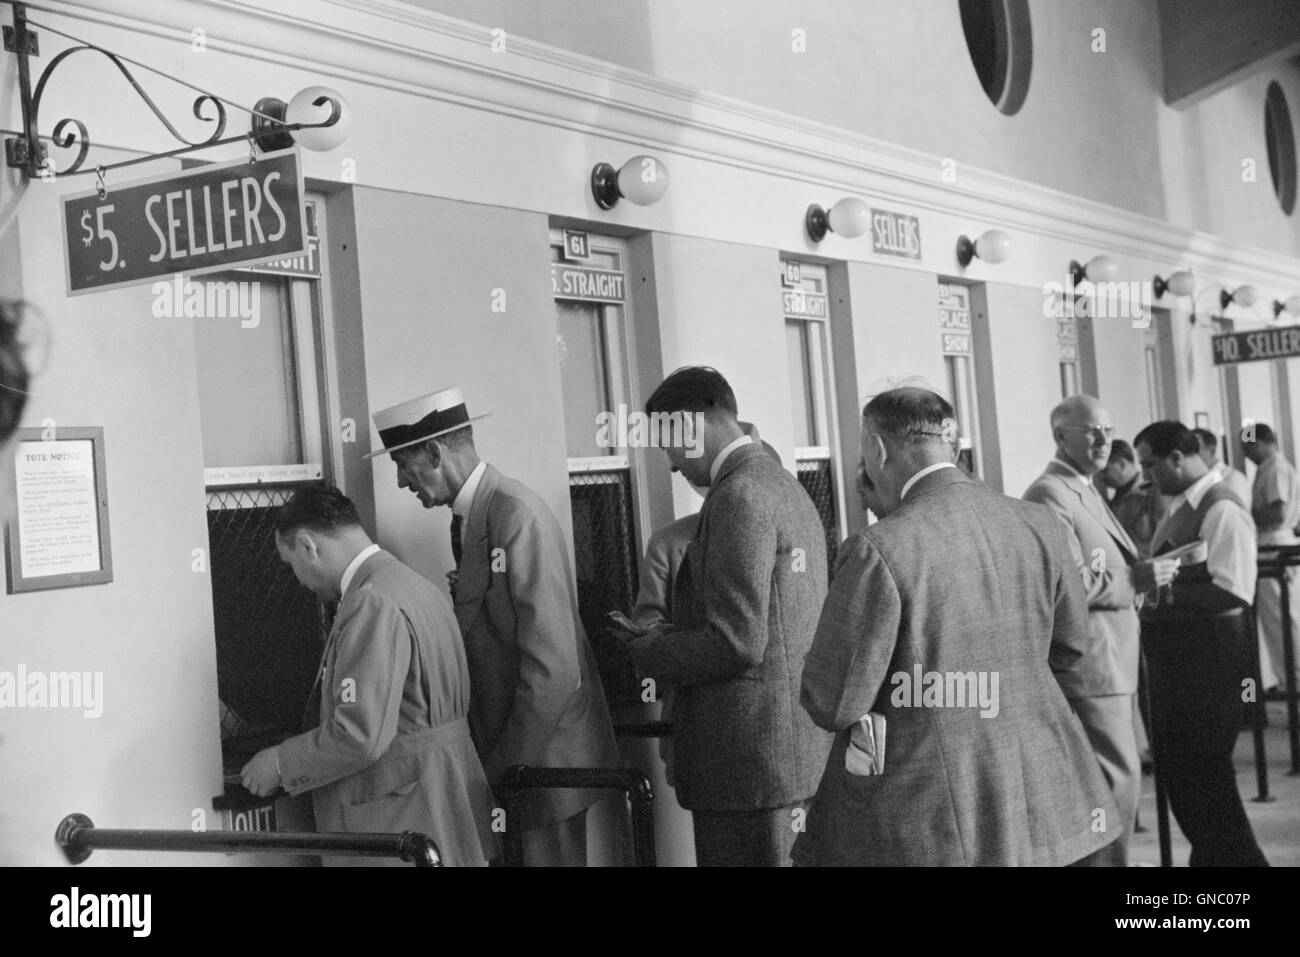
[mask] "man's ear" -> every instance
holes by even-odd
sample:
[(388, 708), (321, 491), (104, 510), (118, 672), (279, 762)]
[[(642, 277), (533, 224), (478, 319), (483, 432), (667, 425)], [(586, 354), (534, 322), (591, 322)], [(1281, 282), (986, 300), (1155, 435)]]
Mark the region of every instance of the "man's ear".
[(889, 460), (889, 453), (888, 448), (882, 437), (877, 434), (872, 434), (868, 436), (868, 442), (876, 457), (881, 468), (885, 467)]
[(315, 537), (306, 530), (300, 528), (294, 532), (294, 549), (301, 549), (308, 560), (314, 561), (319, 560), (320, 554), (319, 544)]
[(440, 466), (443, 455), (443, 450), (436, 439), (430, 439), (423, 445), (422, 450), (429, 458), (431, 467), (435, 469)]

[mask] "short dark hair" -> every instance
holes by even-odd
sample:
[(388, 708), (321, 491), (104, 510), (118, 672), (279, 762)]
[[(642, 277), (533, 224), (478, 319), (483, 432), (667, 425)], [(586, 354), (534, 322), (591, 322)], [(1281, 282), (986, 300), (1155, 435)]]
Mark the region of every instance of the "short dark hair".
[(1123, 439), (1113, 439), (1111, 445), (1109, 456), (1111, 458), (1119, 458), (1123, 459), (1131, 464), (1136, 464), (1136, 459), (1134, 451), (1131, 445)]
[(1139, 432), (1134, 440), (1134, 445), (1147, 444), (1155, 456), (1164, 458), (1177, 451), (1187, 456), (1200, 456), (1200, 442), (1194, 433), (1179, 421), (1173, 420), (1162, 420), (1149, 425)]
[(1276, 435), (1269, 425), (1262, 423), (1254, 423), (1254, 438), (1253, 442), (1247, 442), (1244, 444), (1264, 444), (1275, 445), (1277, 441)]
[(275, 528), (277, 535), (287, 538), (294, 531), (303, 528), (318, 532), (327, 532), (346, 527), (361, 527), (361, 521), (355, 505), (335, 486), (307, 486), (297, 490), (283, 507), (276, 513)]
[(1207, 429), (1197, 427), (1191, 430), (1196, 437), (1202, 449), (1209, 448), (1217, 448), (1218, 440), (1214, 434)]
[(693, 412), (710, 412), (721, 408), (733, 417), (739, 414), (734, 392), (722, 374), (712, 367), (702, 366), (689, 366), (676, 369), (657, 387), (646, 401), (645, 410), (647, 414), (688, 411)]
[(28, 395), (29, 375), (23, 356), (18, 333), (22, 322), (22, 307), (16, 302), (0, 300), (0, 446), (8, 441), (17, 428), (25, 407)]
[[(955, 423), (956, 417), (952, 405), (940, 395), (930, 390), (917, 387), (901, 387), (877, 394), (863, 408), (863, 419), (872, 423), (879, 434), (898, 444), (917, 444), (927, 441), (932, 437), (956, 441)], [(945, 427), (952, 431), (945, 437)]]

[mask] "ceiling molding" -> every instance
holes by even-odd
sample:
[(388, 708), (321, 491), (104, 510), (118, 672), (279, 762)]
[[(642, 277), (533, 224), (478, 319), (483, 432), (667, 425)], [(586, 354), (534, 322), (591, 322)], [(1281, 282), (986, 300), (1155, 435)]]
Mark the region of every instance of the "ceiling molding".
[[(1189, 267), (1206, 280), (1253, 284), (1287, 294), (1300, 289), (1300, 258), (1237, 242), (990, 171), (958, 163), (954, 183), (943, 180), (945, 158), (698, 89), (520, 37), (506, 36), (506, 53), (492, 53), (492, 29), (389, 0), (315, 0), (320, 14), (309, 21), (251, 0), (174, 0), (165, 5), (123, 0), (46, 0), (41, 7), (80, 20), (170, 39), (188, 37), (195, 22), (204, 22), (212, 49), (569, 131), (801, 184), (832, 201), (846, 191), (877, 203), (935, 214), (944, 228), (953, 222), (993, 225), (1017, 233), (1017, 248), (1026, 241), (1063, 244), (1085, 256), (1092, 250), (1134, 260), (1134, 269)], [(890, 266), (936, 271), (933, 256), (924, 263), (890, 259)], [(979, 274), (982, 279), (1027, 282), (1007, 271)], [(537, 210), (549, 215), (582, 216), (582, 208)], [(879, 262), (867, 249), (839, 257)], [(527, 206), (528, 197), (508, 197), (502, 204)], [(226, 45), (227, 37), (239, 37), (238, 50)]]

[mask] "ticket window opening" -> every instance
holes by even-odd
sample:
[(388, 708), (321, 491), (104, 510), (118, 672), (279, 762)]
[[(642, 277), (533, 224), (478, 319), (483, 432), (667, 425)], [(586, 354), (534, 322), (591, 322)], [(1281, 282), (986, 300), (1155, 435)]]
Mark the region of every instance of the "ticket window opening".
[(242, 787), (239, 770), (259, 751), (313, 727), (319, 719), (319, 699), (315, 683), (333, 610), (302, 586), (277, 552), (274, 524), (277, 513), (299, 487), (331, 481), (337, 457), (322, 423), (332, 421), (325, 386), (332, 360), (326, 349), (322, 316), (328, 314), (319, 259), (324, 237), (316, 203), (308, 204), (309, 249), (303, 258), (191, 279), (203, 289), (236, 290), (245, 308), (230, 318), (208, 317), (195, 320), (197, 374), (204, 455), (208, 537), (207, 561), (212, 590), (224, 790), (212, 803), (229, 830), (314, 830), (309, 796), (257, 798)]

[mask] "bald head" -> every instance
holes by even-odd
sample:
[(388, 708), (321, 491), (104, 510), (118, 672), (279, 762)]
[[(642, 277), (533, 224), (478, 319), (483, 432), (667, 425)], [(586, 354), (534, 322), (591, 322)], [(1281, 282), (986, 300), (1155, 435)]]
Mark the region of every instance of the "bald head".
[(1109, 414), (1096, 397), (1082, 394), (1066, 398), (1052, 410), (1050, 421), (1058, 457), (1083, 475), (1090, 476), (1107, 465), (1113, 431)]

